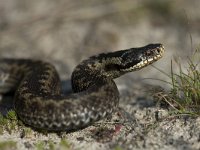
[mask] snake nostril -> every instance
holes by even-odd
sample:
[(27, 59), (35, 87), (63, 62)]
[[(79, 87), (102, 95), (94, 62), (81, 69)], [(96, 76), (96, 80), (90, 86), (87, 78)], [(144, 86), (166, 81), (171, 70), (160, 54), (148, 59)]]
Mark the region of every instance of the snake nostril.
[(146, 56), (151, 56), (152, 54), (152, 52), (148, 51), (146, 52)]

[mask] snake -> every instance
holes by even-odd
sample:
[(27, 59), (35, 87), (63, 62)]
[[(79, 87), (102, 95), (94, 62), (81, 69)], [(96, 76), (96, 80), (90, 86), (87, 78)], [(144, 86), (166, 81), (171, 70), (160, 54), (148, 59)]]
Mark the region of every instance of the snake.
[(62, 93), (61, 81), (55, 67), (51, 63), (41, 60), (18, 58), (0, 58), (0, 95), (3, 95), (7, 93), (14, 92), (13, 108), (19, 118), (24, 124), (36, 129), (40, 129), (50, 131), (69, 131), (78, 130), (87, 127), (95, 122), (112, 115), (117, 109), (119, 105), (119, 91), (113, 79), (117, 78), (129, 72), (138, 70), (158, 60), (163, 56), (164, 50), (164, 46), (159, 43), (154, 43), (142, 47), (138, 47), (104, 53), (92, 56), (84, 60), (77, 65), (71, 75), (71, 82), (73, 93), (66, 95)]

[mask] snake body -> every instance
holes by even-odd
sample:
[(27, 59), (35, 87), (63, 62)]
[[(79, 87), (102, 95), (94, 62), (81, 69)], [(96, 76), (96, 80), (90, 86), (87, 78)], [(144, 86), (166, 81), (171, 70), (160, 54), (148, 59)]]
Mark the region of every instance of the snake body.
[(4, 94), (8, 92), (14, 91), (15, 94), (14, 99), (14, 108), (19, 118), (26, 124), (37, 129), (43, 129), (51, 131), (66, 131), (75, 130), (86, 127), (94, 122), (112, 114), (118, 106), (119, 100), (119, 93), (117, 87), (114, 82), (113, 79), (118, 77), (126, 73), (140, 69), (154, 62), (163, 56), (164, 49), (163, 44), (149, 44), (147, 46), (107, 53), (103, 53), (89, 58), (89, 59), (82, 61), (74, 70), (71, 77), (73, 93), (71, 95), (65, 96), (61, 94), (61, 88), (59, 76), (54, 66), (49, 63), (40, 60), (20, 59), (4, 58), (0, 59), (0, 94)]

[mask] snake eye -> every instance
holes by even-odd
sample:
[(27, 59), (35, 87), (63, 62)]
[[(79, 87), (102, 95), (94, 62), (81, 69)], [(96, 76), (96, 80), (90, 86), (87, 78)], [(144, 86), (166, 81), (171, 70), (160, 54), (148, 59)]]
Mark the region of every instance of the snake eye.
[(154, 51), (158, 54), (162, 53), (161, 52), (161, 49), (157, 49)]

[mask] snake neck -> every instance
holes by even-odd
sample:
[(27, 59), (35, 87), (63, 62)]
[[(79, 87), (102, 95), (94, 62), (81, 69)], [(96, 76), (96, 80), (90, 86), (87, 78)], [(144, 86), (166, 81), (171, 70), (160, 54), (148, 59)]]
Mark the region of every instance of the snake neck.
[(162, 57), (164, 51), (164, 47), (160, 44), (150, 44), (143, 47), (134, 48), (107, 53), (103, 53), (95, 56), (93, 56), (88, 59), (83, 61), (77, 66), (72, 74), (72, 87), (74, 91), (75, 92), (79, 92), (85, 90), (92, 85), (96, 83), (101, 78), (105, 78), (105, 80), (111, 80), (121, 76), (128, 72), (130, 72), (138, 70), (156, 61)]

